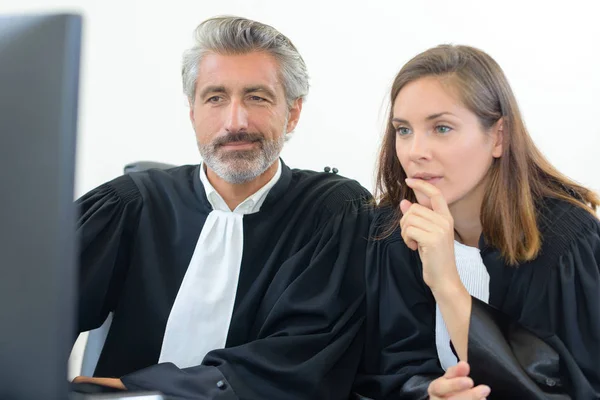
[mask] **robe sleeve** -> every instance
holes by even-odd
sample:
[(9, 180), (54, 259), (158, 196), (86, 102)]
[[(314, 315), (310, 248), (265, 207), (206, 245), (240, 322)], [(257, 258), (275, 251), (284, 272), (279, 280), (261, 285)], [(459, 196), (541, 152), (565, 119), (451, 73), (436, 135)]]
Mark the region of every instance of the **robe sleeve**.
[(592, 227), (579, 226), (580, 233), (552, 264), (538, 265), (529, 271), (515, 274), (509, 293), (516, 298), (524, 295), (519, 318), (511, 318), (488, 305), (474, 299), (469, 330), (468, 358), (471, 366), (471, 375), (477, 384), (488, 384), (492, 389), (492, 398), (563, 399), (600, 399), (600, 230), (596, 221)]
[[(543, 257), (553, 263), (540, 262), (513, 275), (508, 294), (518, 311), (509, 315), (474, 298), (469, 328), (468, 359), (475, 384), (487, 384), (493, 389), (490, 398), (557, 399), (600, 399), (600, 240), (598, 222), (585, 226), (578, 226), (579, 234), (558, 256)], [(388, 239), (370, 241), (367, 268), (367, 335), (364, 359), (357, 379), (356, 392), (369, 398), (382, 399), (425, 399), (428, 384), (444, 373), (438, 363), (435, 342), (435, 301), (423, 281), (419, 258), (406, 247), (397, 229)]]
[(129, 176), (122, 176), (89, 192), (76, 201), (79, 212), (77, 227), (80, 266), (79, 273), (78, 333), (97, 328), (103, 324), (108, 315), (114, 308), (118, 300), (118, 295), (128, 267), (130, 251), (142, 207), (142, 199), (136, 185)]
[(343, 197), (344, 191), (337, 191), (329, 203), (319, 205), (318, 220), (313, 225), (307, 217), (306, 223), (298, 227), (300, 236), (309, 234), (310, 239), (293, 256), (282, 263), (280, 270), (287, 270), (292, 275), (289, 284), (280, 294), (266, 318), (257, 339), (241, 345), (210, 351), (199, 366), (181, 369), (170, 363), (161, 363), (127, 375), (120, 379), (129, 390), (157, 390), (168, 396), (179, 399), (242, 399), (247, 400), (280, 399), (348, 399), (361, 354), (364, 338), (362, 327), (364, 320), (364, 264), (370, 214), (365, 206), (368, 192), (354, 188)]
[(397, 228), (389, 237), (382, 238), (384, 227), (392, 217), (380, 211), (379, 217), (375, 217), (369, 240), (366, 270), (366, 301), (367, 305), (366, 342), (363, 359), (354, 389), (357, 394), (374, 399), (428, 399), (427, 390), (430, 382), (444, 373), (439, 364), (435, 342), (435, 303), (430, 291), (423, 281), (419, 258), (404, 243)]

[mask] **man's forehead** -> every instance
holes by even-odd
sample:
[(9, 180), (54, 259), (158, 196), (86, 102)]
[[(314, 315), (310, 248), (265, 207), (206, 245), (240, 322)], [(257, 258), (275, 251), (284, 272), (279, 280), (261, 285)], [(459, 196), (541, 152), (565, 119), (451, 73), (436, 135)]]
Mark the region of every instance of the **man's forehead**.
[(252, 87), (259, 87), (264, 86), (276, 91), (280, 88), (283, 89), (279, 77), (279, 67), (277, 62), (274, 57), (267, 53), (263, 52), (253, 52), (251, 53), (236, 55), (223, 55), (212, 53), (207, 54), (202, 60), (199, 65), (198, 74), (198, 87), (213, 86), (222, 87), (229, 91), (242, 90)]

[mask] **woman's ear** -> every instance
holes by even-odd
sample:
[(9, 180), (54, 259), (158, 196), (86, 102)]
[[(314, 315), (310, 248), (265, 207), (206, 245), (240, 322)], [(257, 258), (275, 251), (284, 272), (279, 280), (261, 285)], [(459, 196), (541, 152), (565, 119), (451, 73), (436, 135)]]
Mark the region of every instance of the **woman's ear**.
[(495, 124), (492, 128), (492, 135), (493, 143), (492, 156), (495, 158), (500, 158), (503, 153), (504, 125), (504, 119), (502, 116)]

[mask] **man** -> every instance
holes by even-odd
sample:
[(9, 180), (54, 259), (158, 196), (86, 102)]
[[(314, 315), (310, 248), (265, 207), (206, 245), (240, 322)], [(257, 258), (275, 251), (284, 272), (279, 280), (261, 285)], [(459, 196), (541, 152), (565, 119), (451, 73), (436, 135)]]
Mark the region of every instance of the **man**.
[(78, 232), (81, 238), (81, 262), (79, 331), (97, 328), (112, 311), (112, 324), (94, 374), (97, 378), (78, 377), (75, 382), (92, 383), (128, 390), (156, 390), (179, 399), (347, 399), (362, 348), (365, 247), (369, 223), (365, 205), (371, 195), (356, 182), (334, 174), (290, 169), (278, 158), (287, 136), (296, 127), (309, 86), (305, 63), (290, 40), (270, 26), (240, 18), (229, 17), (208, 19), (197, 28), (195, 46), (184, 55), (182, 74), (185, 92), (190, 100), (190, 116), (204, 163), (163, 171), (155, 170), (122, 176), (97, 188), (77, 201), (81, 209)]

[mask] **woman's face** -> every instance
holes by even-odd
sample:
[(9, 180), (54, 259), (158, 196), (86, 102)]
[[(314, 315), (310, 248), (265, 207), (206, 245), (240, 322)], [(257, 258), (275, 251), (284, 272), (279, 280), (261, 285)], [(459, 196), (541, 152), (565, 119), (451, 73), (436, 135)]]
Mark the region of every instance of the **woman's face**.
[[(485, 179), (494, 158), (500, 157), (502, 153), (501, 121), (487, 131), (482, 127), (477, 116), (463, 105), (448, 86), (443, 85), (438, 77), (425, 77), (412, 82), (403, 87), (394, 101), (392, 123), (396, 131), (396, 154), (408, 178), (423, 179), (434, 185), (440, 190), (451, 209), (460, 203), (475, 207), (479, 210), (485, 188)], [(429, 200), (425, 195), (416, 191), (415, 195), (420, 204), (431, 207)]]

